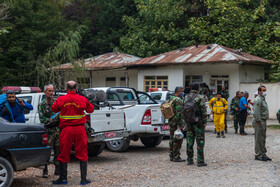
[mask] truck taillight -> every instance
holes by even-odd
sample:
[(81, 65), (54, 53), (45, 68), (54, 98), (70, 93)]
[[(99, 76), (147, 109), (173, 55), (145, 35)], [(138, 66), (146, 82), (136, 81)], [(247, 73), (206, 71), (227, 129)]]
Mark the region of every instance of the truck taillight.
[(126, 128), (126, 116), (124, 112), (124, 128)]
[(43, 144), (47, 144), (48, 143), (48, 139), (47, 134), (43, 134), (42, 137), (42, 142)]
[(149, 109), (147, 110), (146, 111), (143, 117), (141, 124), (144, 125), (151, 125), (151, 110)]

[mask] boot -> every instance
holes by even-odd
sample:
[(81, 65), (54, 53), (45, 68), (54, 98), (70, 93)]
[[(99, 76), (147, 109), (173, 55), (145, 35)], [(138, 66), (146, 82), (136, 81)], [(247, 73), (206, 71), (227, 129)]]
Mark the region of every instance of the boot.
[(237, 128), (236, 130), (235, 128), (235, 134), (239, 133), (238, 132)]
[(81, 183), (79, 184), (84, 185), (91, 183), (91, 181), (86, 178), (87, 176), (87, 161), (80, 161), (80, 165), (81, 177)]
[(59, 175), (59, 166), (55, 166), (54, 176), (55, 175)]
[(46, 164), (44, 170), (43, 168), (43, 173), (42, 177), (44, 178), (48, 178), (48, 166)]
[(221, 134), (222, 138), (226, 138), (225, 137), (224, 131), (221, 131)]
[(60, 173), (59, 179), (56, 180), (52, 182), (53, 184), (62, 185), (66, 185), (67, 183), (67, 163), (64, 163), (60, 162), (59, 171), (59, 175)]
[(220, 138), (220, 132), (217, 132), (217, 134), (216, 138)]

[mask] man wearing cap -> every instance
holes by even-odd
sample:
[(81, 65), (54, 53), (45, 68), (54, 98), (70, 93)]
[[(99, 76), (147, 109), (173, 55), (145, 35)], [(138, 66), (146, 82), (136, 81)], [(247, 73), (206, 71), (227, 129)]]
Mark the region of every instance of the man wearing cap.
[(7, 96), (7, 100), (4, 104), (4, 106), (2, 112), (3, 118), (11, 122), (20, 123), (24, 123), (26, 122), (24, 113), (24, 109), (31, 110), (33, 110), (33, 106), (19, 98), (16, 98), (15, 92), (13, 91), (7, 91), (6, 96)]
[(94, 111), (94, 107), (85, 97), (81, 96), (76, 93), (77, 89), (77, 83), (73, 81), (69, 81), (66, 86), (67, 94), (58, 98), (51, 107), (52, 111), (56, 113), (60, 112), (60, 122), (59, 127), (61, 128), (61, 132), (59, 136), (59, 141), (60, 153), (57, 159), (60, 164), (59, 172), (60, 176), (58, 180), (54, 181), (53, 180), (53, 184), (67, 184), (67, 164), (70, 160), (71, 149), (74, 143), (75, 152), (75, 156), (80, 160), (80, 165), (81, 179), (80, 184), (83, 185), (89, 184), (91, 181), (87, 179), (87, 167), (88, 155), (87, 136), (86, 131), (84, 125), (86, 122), (86, 116), (84, 112), (91, 113)]

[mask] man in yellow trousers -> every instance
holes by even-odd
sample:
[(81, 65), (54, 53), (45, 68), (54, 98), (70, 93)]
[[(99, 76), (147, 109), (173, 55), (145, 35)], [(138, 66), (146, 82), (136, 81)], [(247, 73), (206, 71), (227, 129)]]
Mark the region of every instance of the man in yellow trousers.
[(221, 93), (217, 93), (217, 96), (213, 98), (209, 101), (209, 106), (214, 116), (214, 122), (215, 128), (217, 132), (217, 138), (219, 138), (222, 136), (224, 139), (225, 137), (224, 131), (225, 129), (225, 122), (224, 124), (225, 118), (225, 113), (228, 107), (228, 101), (227, 103), (226, 99), (222, 98), (222, 94)]

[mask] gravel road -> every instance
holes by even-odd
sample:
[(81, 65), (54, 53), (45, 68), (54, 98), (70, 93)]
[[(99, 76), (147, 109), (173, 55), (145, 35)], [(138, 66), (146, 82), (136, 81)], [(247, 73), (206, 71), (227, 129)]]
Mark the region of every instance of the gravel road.
[[(245, 136), (235, 135), (232, 126), (231, 120), (229, 131), (225, 139), (217, 139), (213, 133), (213, 124), (211, 123), (206, 127), (206, 133), (205, 160), (209, 166), (200, 168), (195, 165), (189, 166), (185, 163), (175, 163), (169, 161), (168, 152), (168, 140), (164, 140), (157, 148), (147, 148), (142, 145), (140, 141), (136, 142), (132, 142), (128, 152), (122, 153), (113, 153), (105, 150), (98, 158), (89, 158), (88, 174), (88, 178), (95, 181), (87, 186), (208, 186), (280, 186), (280, 130), (268, 130), (267, 135), (267, 146), (268, 154), (273, 160), (269, 162), (254, 161), (254, 143), (253, 128), (245, 128), (249, 135)], [(25, 171), (19, 172), (15, 172), (15, 177), (13, 187), (24, 186), (52, 186), (51, 181), (57, 178), (52, 175), (54, 167), (50, 166), (50, 177), (46, 179), (41, 178), (42, 170), (38, 168), (30, 168)], [(79, 186), (80, 177), (79, 162), (74, 157), (68, 167), (68, 186)], [(181, 150), (182, 158), (186, 158), (186, 142), (185, 139)], [(276, 124), (275, 121), (270, 123)]]

